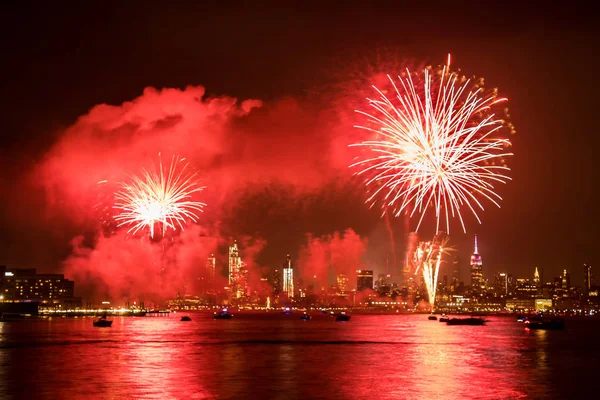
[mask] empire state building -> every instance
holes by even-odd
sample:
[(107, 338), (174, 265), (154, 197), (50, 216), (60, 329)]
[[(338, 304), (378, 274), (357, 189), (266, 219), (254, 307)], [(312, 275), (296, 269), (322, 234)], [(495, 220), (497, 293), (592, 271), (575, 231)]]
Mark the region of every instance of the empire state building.
[(473, 293), (480, 294), (484, 288), (484, 283), (482, 269), (482, 259), (478, 252), (478, 244), (477, 237), (475, 234), (474, 251), (471, 257), (471, 286)]

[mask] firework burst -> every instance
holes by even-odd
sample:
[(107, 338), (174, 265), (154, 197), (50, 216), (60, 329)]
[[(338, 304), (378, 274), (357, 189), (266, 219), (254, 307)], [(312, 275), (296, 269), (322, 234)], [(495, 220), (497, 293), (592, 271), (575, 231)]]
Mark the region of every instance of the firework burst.
[(172, 158), (171, 163), (168, 167), (164, 168), (159, 156), (159, 166), (150, 170), (143, 169), (141, 175), (132, 177), (130, 183), (123, 183), (120, 191), (115, 194), (115, 201), (114, 208), (120, 212), (114, 217), (119, 226), (130, 225), (129, 232), (134, 234), (141, 230), (148, 229), (151, 238), (155, 236), (155, 226), (159, 226), (163, 235), (169, 229), (184, 228), (184, 224), (189, 220), (196, 222), (199, 214), (206, 204), (192, 200), (192, 195), (205, 189), (198, 185), (197, 174), (189, 171), (189, 164), (183, 159)]
[(450, 217), (459, 217), (462, 228), (466, 231), (461, 209), (465, 207), (480, 221), (477, 211), (485, 209), (479, 198), (485, 198), (497, 206), (501, 198), (495, 191), (495, 184), (507, 182), (509, 169), (504, 163), (504, 158), (513, 154), (505, 150), (510, 146), (509, 140), (497, 137), (497, 133), (507, 125), (512, 131), (512, 125), (495, 116), (491, 109), (507, 99), (497, 97), (495, 91), (488, 95), (484, 93), (481, 80), (474, 82), (457, 73), (451, 72), (448, 64), (440, 69), (425, 68), (422, 74), (414, 74), (409, 71), (398, 76), (398, 82), (388, 76), (394, 96), (387, 97), (386, 92), (374, 87), (379, 95), (378, 99), (368, 99), (373, 112), (356, 111), (367, 117), (368, 123), (357, 127), (374, 133), (377, 138), (352, 145), (364, 147), (364, 157), (350, 166), (362, 169), (356, 175), (364, 176), (367, 187), (373, 189), (367, 201), (372, 204), (382, 199), (384, 209), (390, 209), (398, 217), (404, 210), (412, 217), (416, 213), (420, 214), (417, 232), (428, 209), (435, 208), (436, 232), (440, 231), (440, 221), (446, 219), (446, 232), (450, 232)]
[(439, 270), (441, 265), (442, 259), (448, 239), (444, 234), (438, 234), (431, 242), (419, 242), (415, 251), (413, 261), (416, 266), (415, 273), (416, 275), (421, 267), (422, 273), (427, 290), (430, 304), (433, 309), (435, 302), (435, 298), (437, 289)]

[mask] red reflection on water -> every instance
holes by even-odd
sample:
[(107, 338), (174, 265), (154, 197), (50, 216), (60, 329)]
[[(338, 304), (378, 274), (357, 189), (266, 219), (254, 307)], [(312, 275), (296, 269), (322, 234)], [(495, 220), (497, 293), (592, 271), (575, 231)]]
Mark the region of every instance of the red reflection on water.
[[(300, 321), (298, 315), (240, 313), (231, 320), (213, 320), (210, 314), (191, 314), (192, 322), (180, 322), (178, 317), (115, 318), (112, 328), (93, 328), (91, 319), (34, 320), (2, 325), (0, 345), (2, 349), (0, 360), (0, 399), (18, 395), (24, 398), (122, 398), (132, 399), (283, 398), (337, 398), (360, 399), (373, 397), (415, 399), (446, 398), (476, 399), (487, 398), (547, 397), (562, 388), (551, 377), (565, 375), (573, 378), (572, 364), (585, 365), (581, 358), (573, 358), (581, 341), (574, 341), (564, 332), (542, 332), (528, 333), (511, 318), (491, 318), (487, 326), (451, 326), (427, 319), (425, 315), (389, 315), (375, 316), (353, 315), (349, 323), (337, 323), (329, 316), (315, 313), (310, 321)], [(579, 334), (584, 339), (587, 331), (583, 330)]]

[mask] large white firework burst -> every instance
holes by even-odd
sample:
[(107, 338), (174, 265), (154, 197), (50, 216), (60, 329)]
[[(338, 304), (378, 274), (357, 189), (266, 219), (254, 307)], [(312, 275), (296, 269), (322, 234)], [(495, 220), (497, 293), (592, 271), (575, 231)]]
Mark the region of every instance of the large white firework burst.
[(188, 219), (196, 223), (199, 212), (202, 212), (205, 203), (192, 200), (192, 195), (205, 189), (198, 185), (197, 173), (189, 172), (189, 165), (185, 160), (173, 157), (169, 166), (165, 168), (160, 159), (158, 167), (149, 170), (143, 169), (141, 175), (131, 177), (131, 182), (122, 184), (122, 189), (115, 194), (115, 201), (114, 208), (120, 211), (115, 217), (119, 226), (126, 225), (130, 226), (129, 232), (134, 234), (143, 229), (148, 229), (150, 236), (154, 238), (156, 225), (160, 226), (163, 236), (168, 229), (183, 228)]
[(389, 77), (394, 90), (393, 98), (376, 88), (379, 98), (368, 99), (373, 112), (356, 111), (367, 117), (368, 123), (357, 127), (375, 133), (377, 138), (352, 145), (365, 147), (364, 157), (350, 166), (362, 168), (356, 175), (365, 176), (366, 186), (372, 190), (367, 202), (372, 204), (381, 199), (384, 209), (390, 209), (397, 216), (406, 211), (411, 217), (416, 213), (420, 214), (417, 232), (428, 209), (435, 208), (436, 232), (440, 230), (440, 220), (445, 219), (447, 233), (450, 229), (450, 217), (458, 217), (465, 233), (466, 229), (461, 211), (461, 207), (467, 207), (481, 224), (477, 211), (485, 209), (479, 199), (484, 198), (499, 207), (500, 196), (495, 192), (494, 184), (507, 182), (509, 169), (504, 163), (504, 157), (513, 154), (505, 150), (511, 145), (508, 139), (497, 137), (498, 132), (506, 123), (492, 113), (491, 107), (505, 100), (497, 97), (495, 91), (487, 95), (481, 86), (473, 83), (459, 74), (450, 72), (448, 65), (438, 70), (424, 69), (422, 74), (412, 74), (408, 70), (396, 81)]

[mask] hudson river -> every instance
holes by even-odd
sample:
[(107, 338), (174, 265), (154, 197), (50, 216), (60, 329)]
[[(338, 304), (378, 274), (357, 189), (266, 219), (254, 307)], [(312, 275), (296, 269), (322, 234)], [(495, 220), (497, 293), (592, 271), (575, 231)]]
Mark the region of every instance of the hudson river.
[(299, 321), (299, 315), (237, 313), (232, 320), (213, 320), (209, 313), (191, 313), (192, 322), (180, 322), (181, 312), (167, 317), (115, 317), (111, 328), (93, 328), (92, 318), (26, 320), (0, 323), (0, 399), (286, 399), (432, 399), (593, 398), (598, 386), (597, 363), (600, 359), (599, 321), (568, 321), (564, 331), (527, 331), (511, 317), (490, 317), (487, 326), (451, 326), (427, 319), (427, 315), (353, 315), (349, 322), (335, 322), (329, 316), (317, 314), (311, 321)]

